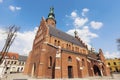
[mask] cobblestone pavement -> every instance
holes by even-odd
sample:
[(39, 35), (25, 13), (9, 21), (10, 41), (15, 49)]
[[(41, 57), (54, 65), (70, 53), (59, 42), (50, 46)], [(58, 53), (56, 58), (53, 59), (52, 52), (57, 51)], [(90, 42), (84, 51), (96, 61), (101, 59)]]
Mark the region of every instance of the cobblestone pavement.
[(67, 78), (63, 79), (40, 79), (29, 77), (31, 76), (24, 75), (21, 73), (13, 73), (15, 74), (10, 74), (2, 76), (4, 78), (0, 79), (1, 80), (120, 80), (120, 72), (119, 74), (115, 73), (117, 74), (113, 74), (113, 77), (109, 76), (105, 77), (107, 76), (99, 77), (101, 76), (94, 77), (80, 78), (66, 79)]

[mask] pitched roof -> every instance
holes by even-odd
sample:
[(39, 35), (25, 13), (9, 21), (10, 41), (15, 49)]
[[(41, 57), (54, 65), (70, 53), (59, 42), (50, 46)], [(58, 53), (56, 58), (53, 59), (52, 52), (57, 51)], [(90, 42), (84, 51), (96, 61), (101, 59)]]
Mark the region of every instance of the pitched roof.
[(56, 37), (64, 40), (70, 42), (79, 46), (84, 47), (84, 46), (79, 40), (72, 36), (68, 34), (57, 29), (53, 27), (49, 26), (49, 34)]
[(17, 60), (19, 56), (18, 53), (10, 52), (8, 52), (5, 57), (5, 58), (12, 59), (16, 59)]
[(27, 56), (19, 55), (19, 56), (18, 60), (21, 61), (26, 61), (27, 60)]

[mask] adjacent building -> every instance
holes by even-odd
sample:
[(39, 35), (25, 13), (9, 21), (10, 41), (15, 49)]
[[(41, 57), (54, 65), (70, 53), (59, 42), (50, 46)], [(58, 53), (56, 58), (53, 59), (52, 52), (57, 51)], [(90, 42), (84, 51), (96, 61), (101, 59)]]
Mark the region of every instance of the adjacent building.
[(120, 58), (117, 58), (113, 59), (106, 59), (106, 64), (111, 68), (109, 69), (113, 72), (120, 72)]
[(75, 36), (72, 36), (64, 32), (57, 29), (56, 27), (56, 23), (54, 11), (54, 8), (50, 8), (50, 12), (47, 19), (43, 18), (42, 19), (34, 40), (33, 45), (32, 51), (30, 52), (25, 65), (24, 74), (30, 75), (30, 76), (38, 78), (81, 78), (91, 76), (107, 76), (110, 74), (109, 72), (109, 68), (105, 63), (105, 59), (102, 50), (100, 49), (98, 53), (93, 52), (88, 50), (87, 45), (85, 45), (81, 39), (77, 36), (77, 31), (75, 31)]
[(18, 53), (9, 52), (8, 54), (7, 52), (7, 54), (4, 58), (1, 64), (0, 65), (0, 74), (10, 73), (23, 72), (26, 59), (27, 59), (27, 56), (23, 56), (18, 54)]

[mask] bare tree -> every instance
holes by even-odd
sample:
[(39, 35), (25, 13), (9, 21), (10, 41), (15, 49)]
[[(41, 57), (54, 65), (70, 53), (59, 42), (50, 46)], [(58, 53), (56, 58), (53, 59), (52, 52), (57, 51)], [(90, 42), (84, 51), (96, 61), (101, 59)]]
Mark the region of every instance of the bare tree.
[(5, 42), (4, 46), (1, 52), (0, 53), (0, 64), (1, 64), (4, 58), (8, 52), (9, 49), (14, 40), (16, 36), (16, 34), (19, 29), (17, 26), (13, 25), (14, 26), (9, 26), (8, 31), (7, 38)]
[(117, 44), (118, 47), (119, 52), (120, 50), (120, 38), (118, 39), (117, 40), (118, 46)]

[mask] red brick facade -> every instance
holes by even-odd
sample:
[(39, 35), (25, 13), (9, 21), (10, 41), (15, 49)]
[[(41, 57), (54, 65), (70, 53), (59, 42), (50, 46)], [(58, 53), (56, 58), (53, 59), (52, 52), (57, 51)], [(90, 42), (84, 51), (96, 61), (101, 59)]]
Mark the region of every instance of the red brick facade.
[[(73, 37), (67, 34), (56, 29), (56, 23), (54, 13), (50, 12), (48, 18), (45, 20), (43, 17), (38, 30), (33, 43), (33, 47), (31, 52), (30, 53), (25, 66), (24, 73), (33, 77), (42, 78), (80, 78), (84, 77), (101, 75), (102, 76), (108, 76), (109, 74), (109, 70), (105, 63), (105, 59), (104, 57), (101, 48), (98, 54), (92, 53), (90, 53), (85, 44), (77, 37)], [(52, 16), (52, 17), (50, 16), (51, 14)]]

